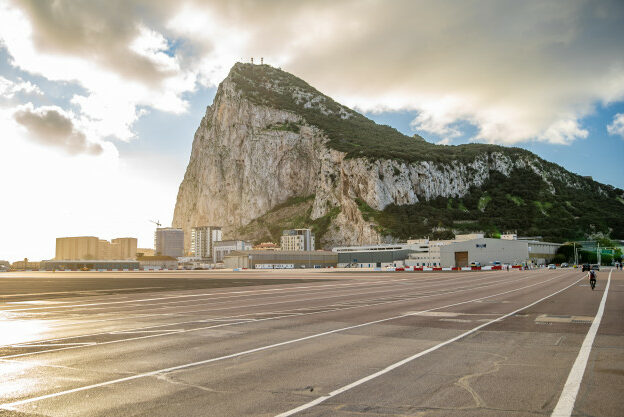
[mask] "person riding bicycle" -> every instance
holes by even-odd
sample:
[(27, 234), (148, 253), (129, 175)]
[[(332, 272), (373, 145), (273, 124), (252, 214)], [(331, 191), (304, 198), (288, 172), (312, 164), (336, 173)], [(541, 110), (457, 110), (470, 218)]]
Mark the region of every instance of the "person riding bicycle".
[(591, 268), (588, 272), (588, 275), (591, 287), (594, 288), (596, 283), (596, 272), (592, 269)]

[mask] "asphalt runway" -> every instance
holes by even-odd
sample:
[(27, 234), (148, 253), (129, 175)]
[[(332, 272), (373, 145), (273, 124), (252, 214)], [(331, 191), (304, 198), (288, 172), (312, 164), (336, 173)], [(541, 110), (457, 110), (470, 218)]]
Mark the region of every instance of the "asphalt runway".
[(257, 271), (222, 273), (36, 273), (0, 274), (0, 416), (366, 416), (623, 416), (624, 401), (624, 272), (600, 271), (597, 289), (592, 292), (580, 271), (569, 269), (553, 270), (427, 273), (417, 272), (375, 272)]

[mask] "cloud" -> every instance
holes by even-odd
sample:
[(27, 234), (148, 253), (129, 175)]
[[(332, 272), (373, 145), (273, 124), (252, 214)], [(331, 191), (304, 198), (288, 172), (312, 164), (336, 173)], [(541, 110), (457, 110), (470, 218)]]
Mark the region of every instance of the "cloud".
[(29, 137), (45, 145), (61, 148), (69, 154), (81, 154), (98, 155), (103, 152), (102, 146), (98, 143), (92, 143), (87, 141), (85, 134), (76, 129), (70, 116), (66, 114), (63, 110), (57, 107), (42, 107), (35, 109), (31, 104), (24, 106), (14, 113), (14, 120), (28, 130)]
[(20, 80), (16, 82), (12, 81), (0, 76), (0, 97), (9, 98), (9, 99), (14, 97), (16, 93), (21, 92), (28, 94), (32, 94), (41, 95), (43, 94), (39, 87), (27, 81)]
[(607, 130), (610, 135), (618, 135), (622, 137), (624, 140), (624, 113), (619, 113), (614, 116), (612, 123), (607, 126)]
[(620, 51), (624, 40), (624, 3), (618, 0), (591, 2), (579, 0), (487, 1), (483, 0), (438, 2), (420, 0), (372, 1), (362, 2), (357, 0), (301, 2), (278, 0), (251, 2), (245, 0), (201, 1), (146, 0), (77, 2), (66, 0), (47, 2), (16, 0), (0, 16), (0, 34), (17, 66), (55, 80), (76, 80), (90, 92), (73, 100), (88, 121), (90, 137), (113, 135), (127, 141), (132, 138), (132, 126), (145, 106), (175, 113), (186, 111), (185, 94), (195, 91), (196, 82), (212, 86), (221, 80), (235, 61), (263, 56), (267, 63), (287, 69), (343, 103), (362, 110), (416, 110), (419, 116), (412, 123), (416, 129), (451, 138), (462, 134), (461, 126), (470, 125), (476, 127), (475, 141), (509, 144), (534, 140), (562, 144), (587, 137), (581, 121), (600, 104), (607, 105), (624, 99), (624, 57)]
[(131, 127), (147, 107), (177, 114), (185, 112), (189, 106), (182, 94), (194, 91), (196, 84), (196, 72), (182, 68), (183, 56), (171, 52), (171, 45), (164, 35), (145, 22), (151, 22), (157, 26), (159, 21), (165, 20), (163, 9), (149, 2), (85, 2), (81, 4), (61, 0), (53, 2), (16, 1), (12, 3), (0, 3), (0, 40), (11, 57), (11, 64), (24, 71), (42, 76), (51, 81), (76, 83), (84, 89), (84, 93), (76, 94), (71, 100), (84, 133), (92, 139), (102, 141), (113, 137), (127, 142), (135, 137)]

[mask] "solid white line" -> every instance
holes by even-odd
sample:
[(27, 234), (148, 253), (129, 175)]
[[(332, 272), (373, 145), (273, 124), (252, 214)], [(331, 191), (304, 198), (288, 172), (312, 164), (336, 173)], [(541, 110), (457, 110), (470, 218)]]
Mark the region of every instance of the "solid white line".
[[(316, 338), (349, 330), (389, 321), (403, 318), (407, 315), (400, 315), (359, 324), (332, 330), (307, 336), (256, 348), (223, 356), (176, 366), (134, 375), (126, 377), (85, 386), (8, 403), (0, 404), (0, 408), (5, 409), (13, 409), (17, 406), (73, 393), (92, 389), (146, 377), (178, 370), (246, 355)], [(545, 283), (562, 275), (558, 275), (549, 280), (488, 296), (476, 298), (471, 300), (451, 304), (426, 310), (416, 313), (410, 315), (452, 307), (490, 298), (517, 291), (526, 288)], [(480, 326), (475, 329), (480, 329), (486, 325), (492, 323), (530, 306), (538, 302), (532, 304), (507, 315)], [(553, 295), (566, 289), (580, 281), (580, 279), (563, 289), (544, 298), (545, 299)], [(451, 342), (445, 342), (446, 345)], [(451, 341), (458, 339), (454, 338)]]
[(482, 324), (457, 336), (395, 363), (381, 370), (335, 390), (324, 396), (318, 398), (300, 406), (285, 412), (277, 415), (276, 417), (287, 417), (315, 406), (333, 397), (365, 383), (389, 372), (401, 366), (463, 338), (489, 325), (502, 320), (543, 301), (571, 287), (584, 278), (581, 278), (564, 288), (557, 291), (530, 304)]
[(601, 302), (596, 315), (580, 349), (579, 353), (570, 372), (558, 402), (550, 417), (570, 417), (573, 411), (574, 406), (591, 351), (593, 343), (599, 327), (603, 315), (610, 284), (612, 269), (611, 269)]

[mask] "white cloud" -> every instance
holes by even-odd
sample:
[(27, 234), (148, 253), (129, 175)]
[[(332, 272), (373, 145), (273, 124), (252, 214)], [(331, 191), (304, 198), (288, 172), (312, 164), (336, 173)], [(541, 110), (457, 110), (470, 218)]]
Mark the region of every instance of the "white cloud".
[[(113, 31), (104, 34), (110, 38), (108, 45), (105, 38), (89, 41), (89, 36), (84, 34), (86, 46), (79, 44), (73, 49), (66, 50), (54, 48), (81, 41), (77, 38), (69, 41), (64, 37), (57, 39), (58, 44), (50, 45), (55, 36), (62, 36), (53, 31), (45, 48), (35, 42), (41, 35), (36, 32), (42, 28), (32, 26), (37, 20), (18, 9), (0, 5), (0, 37), (12, 58), (12, 64), (25, 71), (43, 76), (52, 81), (69, 81), (77, 83), (86, 89), (87, 95), (75, 95), (71, 101), (80, 109), (79, 123), (87, 135), (98, 141), (112, 136), (125, 141), (133, 139), (132, 125), (141, 115), (139, 108), (145, 106), (177, 114), (185, 112), (189, 105), (182, 95), (195, 89), (195, 74), (191, 71), (182, 70), (177, 59), (166, 54), (167, 42), (163, 35), (137, 22), (135, 30), (122, 31), (124, 38)], [(86, 25), (100, 16), (92, 16), (82, 23)], [(40, 26), (47, 27), (40, 20), (48, 18), (38, 16)], [(77, 37), (88, 29), (76, 30)], [(125, 56), (129, 62), (116, 63)], [(92, 54), (87, 49), (92, 43), (94, 50)], [(120, 49), (121, 59), (116, 54)], [(46, 22), (52, 25), (58, 22)]]
[(597, 103), (606, 104), (624, 99), (624, 58), (620, 52), (624, 36), (624, 6), (618, 0), (589, 3), (578, 1), (506, 1), (477, 3), (398, 0), (390, 5), (380, 0), (363, 3), (355, 0), (306, 2), (228, 0), (211, 2), (134, 0), (112, 7), (102, 0), (78, 4), (66, 1), (36, 3), (26, 0), (14, 0), (16, 5), (0, 12), (0, 37), (4, 39), (16, 65), (54, 80), (77, 80), (90, 94), (75, 99), (87, 120), (93, 119), (93, 133), (131, 139), (132, 125), (139, 115), (136, 106), (145, 106), (178, 113), (186, 111), (185, 93), (194, 91), (196, 81), (209, 86), (219, 83), (235, 61), (264, 56), (267, 63), (289, 70), (331, 96), (362, 110), (417, 110), (419, 115), (412, 124), (417, 129), (449, 137), (459, 136), (458, 122), (467, 122), (477, 128), (476, 140), (509, 144), (532, 140), (566, 144), (586, 136), (580, 120), (593, 112)]
[(9, 98), (9, 99), (14, 97), (16, 93), (21, 92), (28, 94), (43, 95), (43, 92), (35, 85), (28, 81), (19, 80), (15, 82), (0, 76), (0, 97)]
[(619, 113), (614, 116), (612, 123), (607, 126), (607, 130), (610, 135), (618, 135), (622, 137), (624, 140), (624, 113)]

